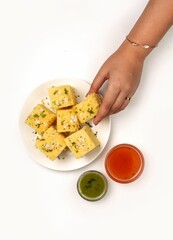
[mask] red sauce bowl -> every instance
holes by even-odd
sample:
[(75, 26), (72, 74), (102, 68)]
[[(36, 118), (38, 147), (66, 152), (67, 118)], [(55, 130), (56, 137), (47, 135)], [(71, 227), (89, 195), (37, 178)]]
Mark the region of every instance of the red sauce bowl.
[(108, 175), (111, 179), (117, 182), (122, 183), (129, 183), (135, 181), (142, 174), (144, 167), (144, 159), (143, 155), (140, 150), (136, 147), (130, 144), (119, 144), (111, 149), (108, 153), (105, 160), (105, 168)]

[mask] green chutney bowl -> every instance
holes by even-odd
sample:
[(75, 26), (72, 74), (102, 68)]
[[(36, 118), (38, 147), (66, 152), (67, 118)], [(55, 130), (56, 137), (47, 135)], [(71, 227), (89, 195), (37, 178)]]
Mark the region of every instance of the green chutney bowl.
[(90, 201), (95, 201), (99, 200), (103, 198), (107, 192), (108, 188), (108, 183), (106, 178), (101, 172), (94, 170), (90, 170), (81, 174), (77, 182), (77, 190), (80, 196), (84, 199)]

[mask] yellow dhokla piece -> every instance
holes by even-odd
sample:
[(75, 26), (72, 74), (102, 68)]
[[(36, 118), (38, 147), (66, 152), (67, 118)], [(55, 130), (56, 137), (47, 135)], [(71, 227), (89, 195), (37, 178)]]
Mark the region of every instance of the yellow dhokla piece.
[(85, 155), (89, 152), (94, 149), (98, 146), (100, 146), (100, 143), (97, 137), (94, 133), (89, 126), (84, 126), (84, 127), (76, 132), (65, 138), (66, 145), (67, 145), (76, 158), (79, 158)]
[(75, 112), (73, 108), (70, 108), (66, 109), (61, 109), (57, 110), (57, 131), (60, 132), (74, 132), (78, 130), (79, 130), (80, 126), (79, 121)]
[(29, 115), (25, 121), (25, 123), (29, 125), (31, 127), (37, 132), (40, 134), (42, 134), (55, 122), (56, 118), (56, 114), (55, 114), (47, 108), (41, 104), (38, 104), (32, 111)]
[(75, 105), (76, 103), (75, 89), (68, 85), (63, 85), (58, 87), (52, 86), (52, 87), (48, 89), (50, 99), (52, 108), (55, 110), (62, 108), (70, 107)]
[(36, 141), (35, 146), (50, 159), (52, 160), (56, 160), (54, 159), (59, 156), (59, 155), (64, 149), (66, 147), (65, 138), (61, 133), (58, 133), (56, 129), (52, 126), (51, 127), (47, 129), (44, 133), (42, 138), (40, 140), (39, 137)]
[(85, 100), (84, 100), (75, 106), (75, 110), (78, 118), (80, 122), (80, 123), (84, 123), (93, 118), (98, 113), (101, 103), (101, 96), (99, 94), (95, 93), (92, 93), (88, 95)]

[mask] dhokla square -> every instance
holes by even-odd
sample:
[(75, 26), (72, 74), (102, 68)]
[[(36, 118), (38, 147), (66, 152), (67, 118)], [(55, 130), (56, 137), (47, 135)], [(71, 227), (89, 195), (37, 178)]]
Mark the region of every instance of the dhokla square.
[(52, 87), (48, 89), (49, 96), (51, 104), (51, 107), (55, 110), (63, 108), (71, 107), (75, 105), (76, 103), (76, 99), (75, 92), (74, 88), (68, 85), (64, 85), (60, 86), (52, 86)]
[(65, 138), (65, 140), (66, 144), (76, 158), (79, 158), (85, 155), (97, 147), (100, 146), (100, 142), (97, 137), (89, 126), (84, 126), (84, 127), (76, 132)]
[(41, 104), (37, 104), (39, 105), (36, 105), (25, 121), (25, 123), (34, 129), (37, 133), (42, 134), (56, 121), (56, 114), (51, 111), (51, 110), (47, 108), (43, 105)]
[(74, 110), (74, 108), (69, 108), (67, 109), (61, 109), (57, 110), (57, 131), (60, 132), (74, 132), (80, 129), (80, 124), (76, 114)]
[(79, 103), (75, 106), (75, 110), (78, 118), (80, 122), (80, 123), (84, 123), (96, 116), (97, 112), (98, 113), (102, 100), (100, 95), (96, 93), (90, 93), (83, 101)]
[(51, 160), (55, 160), (65, 148), (66, 147), (65, 138), (62, 134), (57, 132), (56, 128), (53, 126), (52, 126), (46, 130), (43, 135), (41, 139), (39, 138), (36, 139), (35, 146), (46, 156)]

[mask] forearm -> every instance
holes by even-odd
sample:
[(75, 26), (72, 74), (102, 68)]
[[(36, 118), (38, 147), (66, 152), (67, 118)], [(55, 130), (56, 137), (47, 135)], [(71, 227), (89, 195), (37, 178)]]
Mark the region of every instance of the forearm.
[[(94, 123), (97, 124), (105, 117), (111, 114), (117, 113), (122, 110), (128, 105), (129, 101), (134, 94), (140, 82), (144, 61), (153, 48), (151, 46), (157, 45), (173, 23), (173, 0), (150, 0), (147, 5), (143, 12), (134, 26), (128, 35), (128, 39), (126, 39), (116, 51), (107, 59), (100, 69), (95, 78), (92, 84), (89, 92), (98, 92), (101, 87), (106, 80), (109, 80), (107, 88), (105, 92), (102, 104), (98, 113), (94, 120)], [(133, 41), (139, 44), (132, 44)], [(129, 38), (132, 42), (128, 42)], [(141, 46), (146, 44), (146, 46)]]
[[(150, 0), (147, 5), (143, 12), (134, 26), (128, 35), (131, 40), (140, 44), (148, 44), (152, 46), (157, 45), (162, 38), (168, 30), (173, 24), (173, 0)], [(144, 58), (152, 51), (149, 49), (141, 49), (138, 47), (134, 48), (135, 52)], [(127, 44), (129, 43), (125, 43), (125, 45)]]

